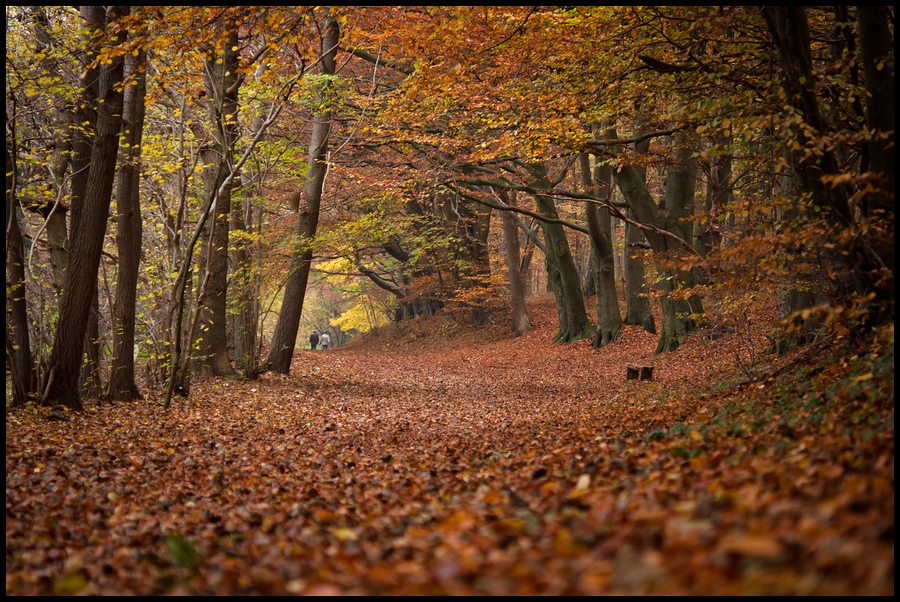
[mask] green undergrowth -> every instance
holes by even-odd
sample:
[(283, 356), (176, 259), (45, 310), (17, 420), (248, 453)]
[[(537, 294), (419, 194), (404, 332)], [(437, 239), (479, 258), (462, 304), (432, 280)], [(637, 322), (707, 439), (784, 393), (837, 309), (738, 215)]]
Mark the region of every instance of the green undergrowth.
[(697, 414), (691, 421), (679, 422), (666, 430), (656, 430), (646, 436), (649, 440), (670, 442), (672, 453), (678, 456), (691, 457), (701, 452), (709, 443), (724, 439), (754, 439), (756, 446), (770, 447), (777, 451), (804, 437), (831, 437), (853, 442), (865, 443), (874, 437), (892, 436), (894, 425), (894, 352), (892, 326), (881, 338), (874, 338), (862, 346), (851, 349), (837, 346), (777, 377), (759, 382), (742, 384), (719, 392), (705, 415)]

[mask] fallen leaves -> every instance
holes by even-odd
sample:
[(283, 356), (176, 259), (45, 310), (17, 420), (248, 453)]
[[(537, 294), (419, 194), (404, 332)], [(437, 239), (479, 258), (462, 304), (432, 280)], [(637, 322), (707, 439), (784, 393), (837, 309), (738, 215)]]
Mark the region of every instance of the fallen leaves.
[(292, 376), (268, 374), (256, 382), (210, 381), (195, 384), (192, 397), (166, 412), (145, 403), (96, 406), (66, 422), (38, 420), (26, 411), (7, 415), (7, 595), (282, 594), (332, 595), (875, 594), (893, 594), (893, 405), (882, 402), (886, 384), (866, 365), (842, 381), (839, 371), (819, 373), (815, 391), (794, 392), (810, 381), (714, 391), (723, 369), (708, 357), (729, 340), (690, 345), (655, 359), (654, 381), (625, 381), (625, 363), (652, 352), (656, 339), (633, 329), (622, 342), (594, 351), (587, 341), (551, 347), (549, 317), (544, 327), (517, 339), (483, 340), (477, 345), (415, 343), (415, 350), (358, 346), (325, 354), (298, 352)]

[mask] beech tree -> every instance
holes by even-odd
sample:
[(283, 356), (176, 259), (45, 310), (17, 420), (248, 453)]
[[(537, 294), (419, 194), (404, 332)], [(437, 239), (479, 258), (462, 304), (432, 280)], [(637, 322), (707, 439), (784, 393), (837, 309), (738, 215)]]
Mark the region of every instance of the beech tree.
[[(27, 341), (43, 397), (77, 406), (58, 386), (74, 378), (82, 398), (95, 395), (109, 369), (108, 395), (128, 397), (136, 393), (133, 350), (148, 358), (146, 378), (179, 377), (186, 392), (189, 360), (205, 374), (233, 374), (231, 359), (251, 378), (279, 307), (267, 368), (288, 372), (300, 325), (362, 324), (441, 313), (483, 324), (492, 308), (508, 307), (513, 330), (527, 330), (514, 266), (490, 273), (515, 257), (515, 240), (525, 237), (559, 305), (558, 342), (593, 337), (594, 346), (613, 344), (625, 324), (659, 332), (658, 352), (671, 351), (695, 334), (736, 326), (745, 307), (762, 297), (780, 298), (784, 332), (772, 325), (777, 346), (817, 339), (825, 327), (861, 332), (893, 316), (893, 9), (889, 7), (395, 7), (343, 10), (284, 7), (142, 7), (131, 12), (82, 10), (100, 36), (79, 42), (70, 7), (8, 7), (7, 149), (15, 169), (7, 196), (8, 351), (21, 375), (18, 400), (29, 396)], [(140, 62), (146, 50), (147, 104), (143, 141), (133, 125), (115, 133), (123, 142), (118, 184), (104, 181), (115, 120), (103, 95), (122, 91), (111, 70), (121, 55)], [(624, 246), (625, 307), (619, 309), (611, 254)], [(98, 222), (107, 188), (116, 190), (115, 229)], [(292, 77), (318, 72), (298, 94), (287, 94)], [(144, 179), (137, 184), (129, 155), (140, 149)], [(597, 308), (584, 308), (584, 280), (593, 282)], [(613, 241), (608, 219), (624, 221), (624, 241)], [(195, 255), (191, 234), (201, 224), (202, 248)], [(71, 342), (85, 324), (86, 333), (76, 352)], [(177, 340), (182, 367), (171, 363)], [(21, 231), (22, 257), (16, 247), (15, 225)], [(267, 119), (277, 104), (278, 123)]]
[[(90, 165), (84, 194), (73, 197), (70, 244), (70, 254), (60, 309), (60, 315), (46, 373), (41, 386), (41, 401), (48, 405), (60, 404), (79, 411), (83, 408), (79, 388), (84, 336), (86, 332), (92, 300), (96, 295), (97, 276), (114, 180), (122, 117), (123, 95), (123, 61), (121, 56), (109, 51), (115, 46), (107, 46), (105, 58), (97, 69), (88, 71), (88, 77), (95, 74), (99, 77), (98, 96), (102, 101), (97, 108), (96, 127), (91, 144)], [(127, 7), (113, 7), (97, 10), (84, 6), (81, 11), (89, 31), (99, 40), (103, 40), (102, 33), (108, 23), (126, 14)], [(88, 89), (91, 82), (86, 80), (84, 88)], [(114, 38), (108, 42), (113, 45), (118, 41)], [(84, 102), (93, 102), (89, 96)]]
[[(585, 216), (591, 240), (597, 314), (597, 330), (592, 343), (594, 348), (599, 348), (615, 341), (623, 325), (616, 288), (613, 249), (611, 238), (611, 221), (609, 212), (601, 209), (594, 203), (586, 202), (585, 207)], [(583, 153), (579, 157), (582, 181), (587, 192), (596, 194), (602, 190), (609, 201), (612, 190), (612, 176), (610, 168), (599, 163), (591, 167), (589, 156)]]
[(116, 244), (118, 258), (112, 326), (113, 347), (107, 395), (112, 400), (126, 400), (143, 398), (135, 382), (134, 350), (135, 340), (136, 300), (143, 234), (140, 201), (140, 163), (145, 111), (146, 79), (146, 51), (138, 48), (137, 53), (126, 53), (124, 69), (125, 85), (123, 103), (123, 155), (118, 175), (116, 206)]
[[(765, 7), (762, 12), (779, 54), (780, 77), (785, 96), (795, 112), (788, 130), (793, 142), (788, 157), (795, 176), (798, 193), (822, 211), (825, 223), (838, 244), (822, 249), (821, 257), (825, 273), (834, 286), (834, 300), (844, 304), (855, 305), (870, 293), (877, 293), (880, 298), (891, 299), (893, 282), (893, 241), (884, 236), (884, 226), (893, 222), (893, 205), (884, 202), (893, 196), (893, 178), (886, 162), (893, 158), (893, 144), (884, 144), (893, 137), (893, 119), (880, 116), (882, 103), (891, 103), (893, 97), (892, 52), (885, 43), (889, 27), (882, 9), (859, 7), (860, 43), (865, 50), (863, 57), (867, 86), (871, 96), (865, 118), (874, 133), (873, 142), (863, 142), (870, 164), (861, 166), (861, 171), (873, 180), (871, 192), (867, 191), (866, 217), (874, 217), (872, 234), (862, 234), (851, 200), (856, 187), (851, 179), (840, 176), (844, 169), (835, 150), (829, 147), (810, 152), (833, 127), (824, 109), (821, 78), (815, 73), (811, 33), (806, 9), (802, 7)], [(876, 317), (885, 312), (890, 313), (890, 304), (879, 306), (867, 303)], [(802, 307), (789, 307), (790, 311), (806, 309)], [(887, 68), (888, 74), (880, 75)]]
[(309, 144), (309, 169), (304, 187), (305, 204), (302, 210), (299, 223), (300, 244), (294, 252), (283, 300), (266, 365), (272, 370), (285, 374), (289, 373), (298, 331), (313, 253), (310, 243), (316, 234), (324, 182), (328, 167), (327, 154), (331, 121), (331, 110), (328, 104), (334, 100), (329, 97), (330, 76), (335, 74), (335, 59), (340, 38), (340, 27), (336, 16), (327, 16), (322, 27), (321, 50), (321, 72), (322, 76), (319, 99), (320, 105), (313, 118), (313, 126)]
[(226, 325), (229, 224), (231, 209), (232, 185), (221, 186), (234, 166), (234, 148), (237, 132), (238, 97), (240, 82), (238, 75), (238, 34), (233, 29), (226, 31), (227, 24), (218, 22), (221, 34), (208, 51), (203, 64), (203, 76), (211, 127), (210, 138), (199, 152), (205, 165), (203, 172), (204, 188), (217, 195), (214, 201), (215, 211), (205, 227), (198, 265), (198, 274), (196, 327), (190, 331), (196, 333), (197, 347), (194, 358), (200, 372), (221, 376), (233, 375), (234, 371), (228, 352)]

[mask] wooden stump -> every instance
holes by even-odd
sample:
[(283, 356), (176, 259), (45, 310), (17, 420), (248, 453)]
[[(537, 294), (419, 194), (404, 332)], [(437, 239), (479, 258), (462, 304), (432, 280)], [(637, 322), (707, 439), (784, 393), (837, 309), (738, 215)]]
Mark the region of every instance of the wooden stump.
[(642, 380), (651, 380), (652, 378), (653, 366), (646, 366), (631, 364), (626, 365), (626, 380), (631, 380), (635, 379)]

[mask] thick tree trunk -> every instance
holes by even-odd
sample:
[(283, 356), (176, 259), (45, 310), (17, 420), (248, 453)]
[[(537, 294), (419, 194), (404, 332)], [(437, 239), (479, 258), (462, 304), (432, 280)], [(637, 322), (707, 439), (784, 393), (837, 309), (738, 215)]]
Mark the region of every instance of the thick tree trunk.
[[(309, 149), (309, 169), (305, 186), (306, 206), (300, 217), (299, 231), (300, 241), (293, 258), (284, 294), (281, 310), (277, 321), (269, 355), (266, 364), (270, 369), (288, 375), (296, 342), (313, 254), (310, 244), (315, 235), (318, 223), (320, 206), (327, 167), (327, 152), (331, 121), (331, 111), (326, 107), (315, 113)], [(321, 71), (325, 74), (335, 74), (335, 57), (340, 35), (339, 25), (336, 19), (329, 17), (325, 24), (322, 45)], [(323, 88), (320, 92), (320, 99), (325, 101), (329, 95)]]
[(144, 102), (146, 90), (145, 55), (141, 50), (136, 58), (130, 52), (125, 59), (126, 82), (132, 76), (135, 83), (126, 87), (124, 94), (123, 129), (125, 146), (124, 159), (119, 171), (117, 203), (116, 237), (118, 256), (118, 267), (112, 325), (113, 349), (107, 394), (110, 399), (124, 401), (143, 398), (135, 383), (134, 351), (136, 294), (143, 234), (139, 192), (141, 148), (145, 107)]
[(872, 247), (883, 267), (874, 269), (870, 277), (873, 282), (872, 287), (886, 303), (881, 315), (893, 318), (894, 230), (894, 182), (895, 178), (894, 125), (895, 117), (894, 99), (895, 95), (893, 13), (888, 6), (857, 6), (861, 51), (868, 94), (866, 98), (866, 121), (868, 129), (874, 134), (868, 142), (871, 172), (875, 174), (877, 184), (873, 193), (864, 200), (864, 208), (867, 216), (876, 218), (879, 228), (871, 230), (870, 239)]
[[(623, 326), (616, 289), (614, 257), (611, 236), (611, 220), (608, 211), (599, 209), (595, 203), (585, 203), (585, 215), (594, 256), (597, 317), (597, 330), (591, 345), (595, 348), (600, 348), (616, 340)], [(588, 154), (581, 154), (580, 159), (582, 181), (585, 191), (598, 197), (608, 196), (612, 189), (612, 175), (609, 167), (597, 163), (592, 170)]]
[[(624, 235), (625, 241), (623, 254), (626, 306), (625, 324), (641, 326), (646, 332), (657, 334), (656, 325), (647, 291), (647, 286), (644, 262), (635, 258), (635, 252), (646, 245), (644, 231), (626, 222)], [(641, 184), (646, 191), (646, 169), (635, 165), (629, 175), (637, 180), (633, 185)], [(635, 152), (643, 154), (648, 153), (650, 141), (646, 140), (635, 144)], [(636, 220), (634, 211), (628, 206), (625, 211), (630, 219)]]
[[(218, 52), (210, 52), (205, 61), (204, 77), (209, 106), (210, 118), (216, 129), (211, 143), (200, 153), (206, 165), (203, 175), (205, 189), (220, 194), (215, 203), (215, 212), (207, 224), (198, 272), (197, 310), (198, 338), (196, 351), (193, 358), (199, 372), (215, 376), (231, 376), (235, 374), (228, 354), (227, 323), (227, 290), (229, 223), (232, 186), (221, 186), (233, 169), (238, 105), (238, 73), (237, 32), (229, 32), (227, 41)], [(220, 163), (224, 165), (224, 169), (217, 168)]]
[[(641, 173), (633, 166), (625, 165), (617, 175), (616, 181), (636, 221), (666, 230), (668, 225), (659, 207), (654, 202)], [(696, 328), (694, 322), (689, 316), (691, 309), (684, 301), (670, 299), (669, 294), (673, 289), (671, 280), (664, 278), (661, 285), (663, 317), (662, 330), (657, 348), (658, 353), (676, 349), (687, 335)], [(659, 234), (649, 232), (645, 234), (654, 251), (665, 252), (670, 250), (671, 239)]]
[[(796, 141), (789, 156), (799, 192), (810, 196), (836, 234), (857, 227), (850, 199), (854, 191), (849, 184), (837, 182), (829, 183), (826, 177), (844, 173), (838, 164), (834, 149), (822, 147), (819, 137), (835, 128), (825, 117), (816, 87), (818, 76), (813, 67), (810, 33), (806, 8), (793, 6), (782, 7), (768, 6), (761, 9), (779, 54), (781, 81), (787, 100), (804, 117), (802, 126), (789, 129)], [(823, 247), (819, 256), (824, 263), (823, 270), (835, 287), (831, 297), (840, 304), (853, 306), (856, 298), (872, 292), (893, 300), (893, 270), (888, 270), (882, 255), (887, 246), (875, 251), (865, 236), (855, 236), (850, 243), (831, 250)], [(867, 33), (866, 39), (871, 41), (868, 12), (864, 9), (861, 24)], [(881, 319), (892, 315), (892, 301), (882, 307)], [(888, 235), (893, 238), (893, 196), (889, 205), (891, 215)], [(875, 89), (880, 91), (882, 78), (876, 76)], [(888, 261), (893, 262), (892, 241)], [(807, 153), (808, 148), (821, 149), (816, 153)], [(889, 168), (882, 163), (882, 169), (894, 169), (892, 160)], [(884, 198), (873, 194), (873, 200)]]
[[(98, 269), (108, 216), (114, 179), (122, 116), (122, 93), (123, 67), (121, 58), (114, 58), (100, 67), (102, 100), (97, 115), (96, 133), (91, 155), (90, 171), (83, 198), (72, 199), (80, 204), (73, 207), (73, 222), (70, 255), (60, 312), (41, 399), (46, 405), (62, 404), (79, 412), (83, 407), (79, 393), (79, 378), (82, 356), (82, 348), (93, 295), (96, 288)], [(90, 15), (95, 11), (84, 10), (90, 30), (102, 29), (106, 22)], [(110, 18), (115, 19), (125, 15), (126, 7), (110, 7)]]
[[(580, 280), (565, 232), (559, 223), (541, 222), (545, 243), (545, 250), (548, 278), (555, 296), (559, 321), (559, 330), (553, 342), (570, 342), (594, 336), (594, 328), (587, 316)], [(553, 220), (559, 219), (555, 204), (552, 198), (539, 194), (534, 196), (539, 213)], [(531, 165), (532, 172), (536, 179), (534, 187), (540, 189), (548, 189), (552, 186), (542, 165)]]
[[(665, 190), (661, 205), (667, 230), (676, 234), (684, 241), (691, 241), (693, 233), (689, 220), (693, 213), (697, 175), (697, 161), (694, 157), (695, 148), (686, 144), (687, 140), (679, 140), (675, 155), (675, 163), (669, 167), (665, 181)], [(697, 275), (692, 273), (678, 272), (672, 274), (673, 278), (662, 283), (663, 327), (656, 353), (674, 350), (683, 343), (687, 335), (695, 331), (697, 327), (696, 317), (703, 313), (703, 306), (699, 297), (691, 296), (686, 299), (675, 298), (670, 294), (676, 289), (676, 284), (689, 287), (697, 284)], [(667, 239), (666, 246), (671, 250), (679, 250), (672, 247)]]

